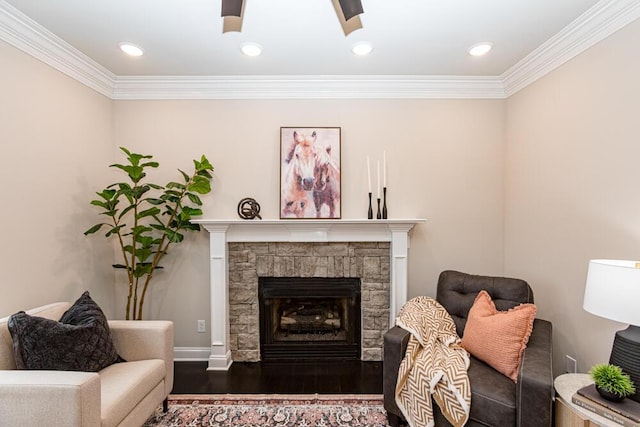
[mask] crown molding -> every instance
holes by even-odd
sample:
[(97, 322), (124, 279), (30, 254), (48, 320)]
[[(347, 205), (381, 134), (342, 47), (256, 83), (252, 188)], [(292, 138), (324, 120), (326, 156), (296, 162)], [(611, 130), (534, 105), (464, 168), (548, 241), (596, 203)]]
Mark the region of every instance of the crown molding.
[(201, 78), (188, 76), (170, 77), (153, 76), (135, 77), (125, 77), (121, 76), (116, 78), (112, 98), (120, 100), (143, 99), (147, 100), (160, 99), (424, 99), (435, 98), (458, 99), (501, 99), (505, 96), (501, 80), (496, 77), (465, 77), (364, 76), (226, 76)]
[(640, 2), (636, 0), (602, 0), (595, 5), (508, 70), (501, 77), (507, 98), (529, 85), (627, 25), (640, 17)]
[(107, 97), (111, 97), (115, 75), (79, 51), (3, 0), (0, 0), (0, 39), (5, 41), (17, 48)]
[(60, 71), (101, 94), (115, 100), (194, 99), (504, 99), (514, 94), (628, 24), (640, 17), (640, 2), (636, 0), (602, 0), (570, 24), (500, 76), (244, 76), (117, 76), (22, 13), (4, 0), (0, 0), (0, 39)]

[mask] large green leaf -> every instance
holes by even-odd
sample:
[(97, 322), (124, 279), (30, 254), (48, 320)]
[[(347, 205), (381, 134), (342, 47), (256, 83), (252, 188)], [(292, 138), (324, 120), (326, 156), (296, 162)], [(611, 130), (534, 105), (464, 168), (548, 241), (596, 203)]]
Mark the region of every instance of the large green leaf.
[(190, 193), (186, 193), (187, 196), (192, 203), (199, 205), (199, 206), (203, 204), (201, 200), (196, 194)]
[(201, 170), (196, 172), (196, 175), (207, 178), (207, 179), (211, 179), (213, 178), (212, 174), (211, 174), (206, 170)]
[(185, 185), (180, 183), (174, 182), (169, 182), (166, 186), (167, 189), (170, 189), (177, 188), (181, 190), (185, 189)]
[(135, 241), (137, 242), (143, 247), (147, 248), (152, 246), (155, 239), (151, 236), (139, 235), (135, 237)]
[(182, 241), (183, 241), (184, 237), (185, 236), (175, 231), (168, 229), (167, 228), (164, 232), (168, 239), (171, 243), (178, 243)]
[(111, 200), (115, 195), (117, 191), (115, 190), (110, 189), (106, 189), (101, 192), (95, 193), (104, 199), (105, 200)]
[(135, 205), (130, 205), (123, 209), (118, 218), (121, 219), (130, 211), (135, 208)]
[(194, 231), (198, 231), (201, 229), (199, 224), (195, 224), (188, 222), (181, 224), (180, 229), (185, 230)]
[(112, 227), (105, 235), (105, 237), (108, 237), (112, 235), (113, 234), (117, 234), (120, 230), (122, 227), (122, 225), (117, 225), (119, 226)]
[(213, 171), (214, 169), (213, 167), (207, 158), (203, 155), (202, 154), (200, 162), (194, 160), (194, 164), (197, 171), (205, 170), (209, 170)]
[(101, 227), (108, 224), (102, 223), (99, 224), (97, 224), (92, 227), (84, 232), (84, 235), (87, 235), (92, 234), (103, 228)]
[(203, 177), (199, 176), (195, 176), (192, 182), (188, 187), (188, 190), (201, 194), (206, 194), (210, 192), (211, 188), (209, 180)]
[(154, 216), (160, 214), (161, 210), (157, 207), (154, 207), (147, 209), (140, 212), (135, 217), (139, 220), (146, 217), (150, 216)]
[(134, 236), (139, 236), (143, 234), (144, 233), (152, 231), (152, 230), (153, 229), (148, 226), (144, 225), (138, 225), (134, 227), (132, 227), (131, 232)]
[(182, 221), (188, 221), (190, 220), (192, 216), (198, 216), (202, 215), (202, 210), (197, 208), (191, 208), (185, 205), (180, 213), (180, 217)]
[(149, 198), (145, 199), (149, 204), (154, 205), (162, 205), (164, 202), (164, 200), (157, 198)]
[(161, 196), (161, 199), (173, 203), (179, 203), (180, 201), (180, 197), (174, 194), (166, 193)]
[(143, 185), (141, 186), (137, 186), (133, 188), (131, 193), (134, 198), (137, 199), (141, 199), (143, 195), (149, 191), (150, 191), (150, 187), (147, 185)]
[(133, 273), (135, 277), (139, 278), (149, 274), (151, 271), (151, 264), (149, 263), (137, 263)]
[(143, 262), (147, 260), (153, 253), (154, 252), (150, 249), (145, 248), (143, 249), (139, 249), (136, 253), (136, 259), (137, 259), (141, 262)]

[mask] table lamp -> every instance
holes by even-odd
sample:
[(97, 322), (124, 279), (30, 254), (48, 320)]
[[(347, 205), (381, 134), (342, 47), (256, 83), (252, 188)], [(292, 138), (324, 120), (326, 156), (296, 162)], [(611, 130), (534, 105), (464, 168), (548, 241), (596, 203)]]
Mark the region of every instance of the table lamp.
[(624, 372), (629, 374), (638, 391), (633, 395), (628, 397), (640, 403), (640, 327), (636, 326), (640, 324), (640, 261), (612, 260), (591, 260), (589, 264), (583, 306), (585, 310), (595, 315), (608, 319), (629, 324), (628, 328), (617, 332), (614, 340), (609, 363), (621, 367)]

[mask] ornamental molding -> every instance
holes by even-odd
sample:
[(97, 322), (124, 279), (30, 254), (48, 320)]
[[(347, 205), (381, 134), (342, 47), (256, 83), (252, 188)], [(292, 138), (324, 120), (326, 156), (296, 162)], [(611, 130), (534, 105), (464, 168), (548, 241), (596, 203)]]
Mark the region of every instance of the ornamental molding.
[(516, 93), (607, 37), (640, 17), (640, 2), (636, 0), (602, 0), (546, 42), (499, 76), (268, 76), (206, 76), (202, 77), (182, 76), (117, 76), (12, 6), (5, 0), (0, 0), (0, 39), (107, 97), (114, 100), (207, 99), (504, 99)]

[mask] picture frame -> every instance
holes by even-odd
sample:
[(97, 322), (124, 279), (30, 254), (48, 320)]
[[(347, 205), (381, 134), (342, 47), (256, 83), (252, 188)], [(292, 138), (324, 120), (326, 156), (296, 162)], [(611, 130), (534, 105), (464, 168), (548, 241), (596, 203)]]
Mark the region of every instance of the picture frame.
[(280, 219), (341, 219), (341, 127), (280, 127)]

